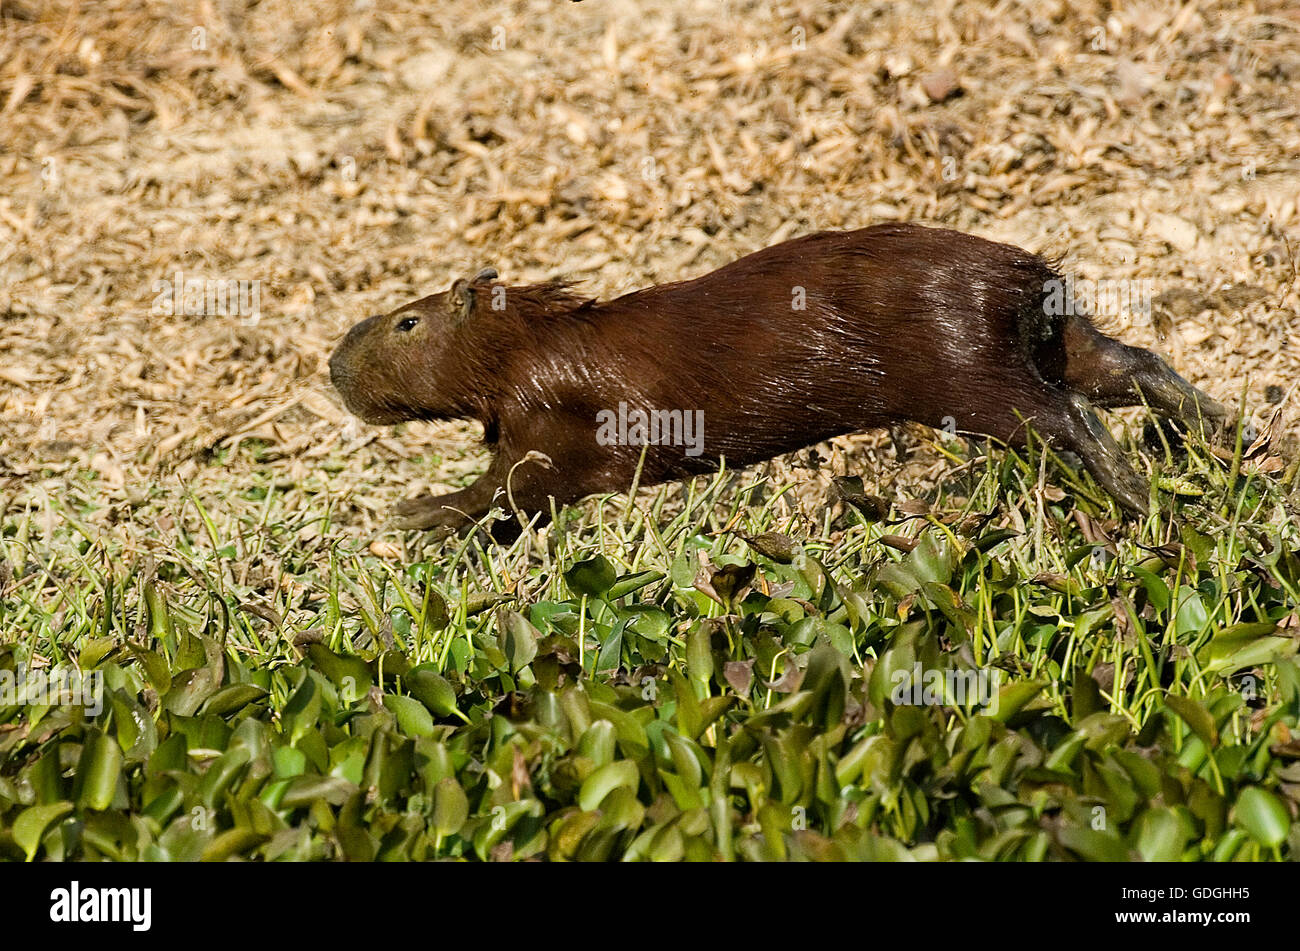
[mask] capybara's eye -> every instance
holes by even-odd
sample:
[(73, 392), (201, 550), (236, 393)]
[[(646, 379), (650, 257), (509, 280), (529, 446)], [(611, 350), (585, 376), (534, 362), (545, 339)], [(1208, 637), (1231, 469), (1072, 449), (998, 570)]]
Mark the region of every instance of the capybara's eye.
[(419, 317), (413, 316), (409, 316), (398, 322), (395, 329), (399, 332), (407, 332), (414, 328), (419, 323)]

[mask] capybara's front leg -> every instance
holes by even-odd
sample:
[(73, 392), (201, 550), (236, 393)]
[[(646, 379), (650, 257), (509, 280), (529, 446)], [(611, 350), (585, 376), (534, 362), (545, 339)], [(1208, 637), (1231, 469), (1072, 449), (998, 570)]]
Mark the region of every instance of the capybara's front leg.
[(490, 510), (500, 483), (486, 474), (463, 490), (435, 496), (427, 495), (404, 501), (393, 507), (390, 523), (394, 528), (418, 530), (444, 528), (457, 529), (465, 527), (486, 515)]
[[(425, 496), (403, 502), (394, 507), (393, 527), (406, 529), (463, 528), (485, 516), (495, 505), (509, 512), (515, 507), (527, 517), (541, 515), (542, 524), (549, 520), (550, 499), (555, 498), (560, 505), (586, 494), (568, 484), (546, 456), (539, 454), (526, 454), (521, 458), (503, 453), (496, 456), (486, 472), (466, 489), (438, 496)], [(493, 535), (500, 540), (518, 534), (515, 519), (493, 526)]]

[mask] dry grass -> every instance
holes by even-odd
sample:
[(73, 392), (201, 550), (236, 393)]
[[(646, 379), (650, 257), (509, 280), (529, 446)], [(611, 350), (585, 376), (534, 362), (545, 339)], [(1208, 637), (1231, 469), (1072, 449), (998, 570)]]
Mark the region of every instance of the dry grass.
[[(388, 500), (462, 477), (480, 463), (467, 426), (369, 430), (350, 424), (325, 380), (324, 361), (337, 337), (355, 319), (445, 287), (454, 277), (491, 262), (513, 283), (565, 274), (601, 295), (700, 274), (739, 255), (800, 233), (901, 219), (940, 223), (1059, 254), (1085, 278), (1151, 278), (1163, 304), (1151, 319), (1109, 323), (1129, 341), (1157, 347), (1214, 396), (1234, 402), (1249, 381), (1249, 402), (1262, 422), (1300, 370), (1292, 339), (1300, 322), (1300, 7), (1279, 2), (1098, 3), (674, 2), (411, 4), (276, 0), (260, 3), (41, 2), (0, 0), (0, 512), (68, 494), (92, 503), (91, 519), (129, 535), (149, 494), (220, 496), (245, 482), (255, 457), (234, 447), (256, 439), (258, 464), (278, 470), (289, 502), (308, 482), (357, 506), (350, 531), (367, 538)], [(180, 270), (192, 277), (261, 282), (261, 319), (155, 314), (155, 282)], [(1298, 433), (1293, 411), (1275, 424), (1283, 446)], [(99, 475), (89, 487), (73, 477), (89, 468)]]

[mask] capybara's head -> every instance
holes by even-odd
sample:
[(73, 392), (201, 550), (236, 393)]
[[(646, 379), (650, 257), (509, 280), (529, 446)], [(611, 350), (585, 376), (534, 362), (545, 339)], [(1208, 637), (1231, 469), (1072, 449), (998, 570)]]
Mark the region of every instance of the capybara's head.
[(350, 329), (329, 360), (331, 381), (350, 410), (367, 423), (390, 424), (406, 420), (446, 418), (465, 414), (468, 381), (447, 378), (454, 375), (466, 342), (461, 339), (465, 325), (479, 307), (479, 294), (498, 274), (491, 268), (480, 271), (474, 278), (457, 280), (448, 291), (423, 298), (389, 313), (366, 318)]

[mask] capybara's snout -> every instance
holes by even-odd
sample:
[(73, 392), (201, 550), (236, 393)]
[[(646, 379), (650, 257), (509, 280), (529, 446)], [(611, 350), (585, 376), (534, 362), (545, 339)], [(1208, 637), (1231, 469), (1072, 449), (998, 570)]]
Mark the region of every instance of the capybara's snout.
[(347, 402), (350, 390), (364, 368), (360, 365), (362, 361), (361, 344), (368, 332), (379, 318), (369, 317), (352, 326), (337, 346), (329, 359), (329, 368), (331, 383)]
[(372, 353), (373, 343), (367, 341), (383, 317), (373, 316), (359, 322), (350, 328), (329, 359), (329, 371), (331, 383), (341, 397), (349, 410), (367, 422), (382, 423), (392, 421), (392, 412), (386, 407), (379, 406), (375, 397), (373, 382), (379, 375), (376, 368), (370, 365), (374, 360)]

